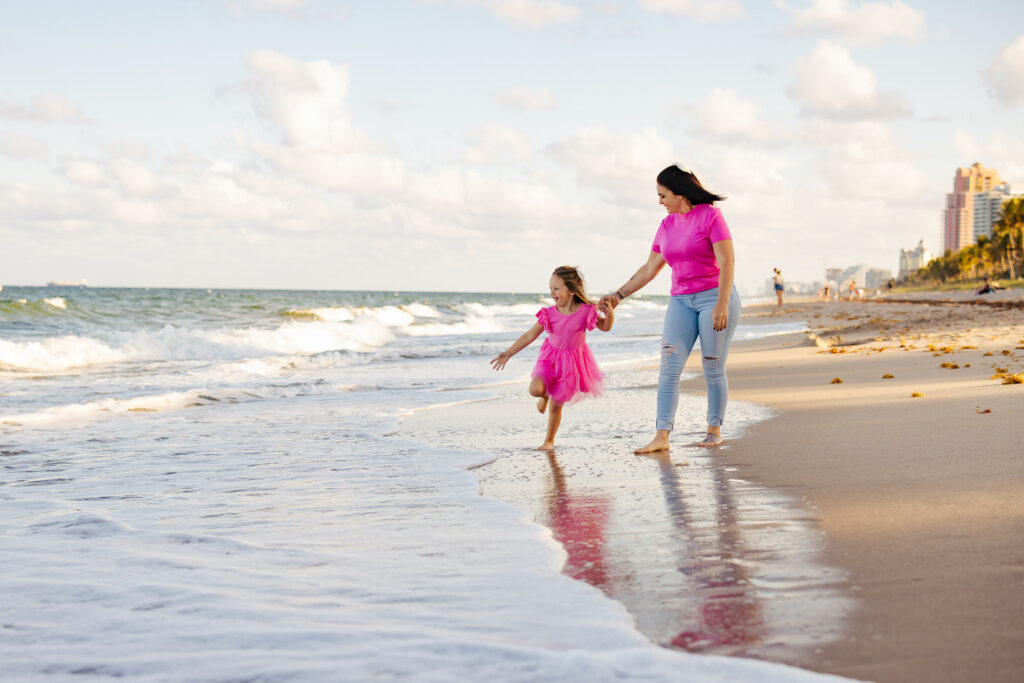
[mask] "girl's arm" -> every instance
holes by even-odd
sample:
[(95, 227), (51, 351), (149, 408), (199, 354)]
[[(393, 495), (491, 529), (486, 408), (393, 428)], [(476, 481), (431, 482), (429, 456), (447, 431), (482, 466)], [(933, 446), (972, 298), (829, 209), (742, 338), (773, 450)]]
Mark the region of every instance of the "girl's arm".
[(614, 311), (613, 307), (609, 305), (599, 309), (605, 314), (605, 318), (599, 318), (596, 327), (602, 331), (607, 332), (612, 328), (614, 321)]
[(535, 323), (528, 331), (523, 334), (507, 349), (490, 361), (495, 370), (502, 370), (506, 364), (514, 355), (534, 341), (542, 333), (543, 328), (539, 323)]
[(613, 294), (602, 297), (601, 304), (605, 304), (610, 309), (616, 307), (626, 297), (640, 290), (654, 279), (665, 265), (666, 263), (661, 253), (651, 251), (646, 263), (638, 269), (634, 275), (621, 287)]
[(729, 318), (728, 309), (734, 280), (735, 262), (733, 243), (731, 239), (717, 242), (713, 244), (714, 254), (720, 270), (718, 299), (713, 310), (713, 330), (722, 330), (727, 327)]

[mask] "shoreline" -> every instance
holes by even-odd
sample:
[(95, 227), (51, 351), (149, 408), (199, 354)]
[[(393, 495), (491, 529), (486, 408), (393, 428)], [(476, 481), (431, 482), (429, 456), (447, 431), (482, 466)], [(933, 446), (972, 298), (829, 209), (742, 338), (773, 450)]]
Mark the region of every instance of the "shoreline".
[[(779, 411), (775, 418), (755, 425), (721, 451), (721, 458), (757, 483), (786, 491), (812, 505), (828, 541), (826, 560), (847, 570), (860, 602), (846, 639), (828, 645), (799, 665), (812, 670), (877, 681), (1018, 681), (1024, 676), (1024, 600), (1020, 595), (1024, 557), (1024, 466), (1020, 454), (1024, 430), (1024, 385), (1004, 385), (994, 374), (1024, 372), (1024, 314), (1021, 299), (997, 301), (936, 300), (926, 295), (920, 299), (840, 302), (796, 302), (778, 311), (771, 305), (752, 306), (744, 316), (773, 320), (807, 316), (813, 333), (735, 346), (729, 360), (731, 399), (763, 402)], [(683, 389), (703, 390), (699, 381)]]
[[(703, 431), (704, 393), (699, 357), (691, 354), (681, 386), (680, 422), (669, 454), (638, 457), (631, 452), (651, 431), (658, 361), (613, 371), (619, 380), (601, 400), (567, 412), (553, 458), (532, 450), (542, 435), (541, 419), (515, 385), (502, 387), (496, 401), (405, 418), (399, 428), (400, 436), (458, 449), (476, 446), (495, 454), (495, 462), (477, 470), (482, 495), (515, 503), (548, 528), (568, 552), (564, 573), (597, 586), (628, 607), (640, 630), (657, 643), (686, 650), (775, 661), (818, 672), (874, 681), (1017, 681), (1024, 672), (1024, 605), (1018, 596), (1023, 552), (1012, 541), (1024, 532), (1024, 470), (1018, 458), (1024, 386), (1008, 386), (990, 378), (996, 369), (1024, 373), (1024, 315), (1018, 306), (960, 306), (958, 301), (864, 301), (751, 305), (743, 312), (746, 325), (807, 321), (811, 331), (735, 342), (729, 359), (731, 424), (742, 423), (738, 436), (726, 423), (726, 446), (712, 453), (690, 446)], [(821, 537), (795, 554), (783, 543), (756, 535), (771, 524), (803, 538)], [(745, 423), (741, 414), (751, 406), (767, 406), (774, 416)], [(702, 627), (664, 636), (681, 617), (697, 619)], [(606, 521), (621, 510), (633, 519), (616, 526)], [(787, 580), (809, 576), (818, 582), (788, 584)], [(971, 457), (984, 444), (985, 458)], [(772, 499), (759, 508), (749, 501)]]

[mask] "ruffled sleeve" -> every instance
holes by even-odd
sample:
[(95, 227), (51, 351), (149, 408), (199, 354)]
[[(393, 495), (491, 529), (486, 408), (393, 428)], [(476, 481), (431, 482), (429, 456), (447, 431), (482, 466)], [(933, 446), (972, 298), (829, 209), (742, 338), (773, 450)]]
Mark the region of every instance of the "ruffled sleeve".
[(539, 323), (545, 331), (550, 333), (551, 329), (549, 318), (548, 316), (549, 312), (547, 308), (544, 308), (539, 310), (536, 314)]
[(596, 305), (591, 305), (586, 320), (586, 330), (593, 330), (596, 326), (599, 320), (598, 315), (598, 310)]

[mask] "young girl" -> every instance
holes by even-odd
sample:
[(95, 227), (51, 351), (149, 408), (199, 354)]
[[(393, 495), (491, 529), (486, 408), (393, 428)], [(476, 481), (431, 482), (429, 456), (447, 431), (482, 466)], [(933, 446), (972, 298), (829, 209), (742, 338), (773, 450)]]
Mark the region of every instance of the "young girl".
[(583, 280), (575, 267), (563, 266), (555, 270), (549, 281), (550, 293), (555, 305), (538, 311), (536, 315), (538, 321), (506, 350), (490, 361), (495, 370), (502, 370), (511, 357), (530, 344), (544, 331), (548, 332), (533, 370), (529, 393), (538, 398), (537, 409), (543, 414), (548, 409), (548, 420), (545, 441), (537, 450), (551, 450), (554, 446), (553, 440), (560, 424), (562, 408), (564, 404), (578, 400), (586, 393), (599, 396), (603, 389), (603, 376), (585, 340), (586, 332), (596, 327), (604, 331), (610, 331), (615, 318), (610, 306), (603, 309), (604, 317), (599, 317), (597, 306), (586, 297)]

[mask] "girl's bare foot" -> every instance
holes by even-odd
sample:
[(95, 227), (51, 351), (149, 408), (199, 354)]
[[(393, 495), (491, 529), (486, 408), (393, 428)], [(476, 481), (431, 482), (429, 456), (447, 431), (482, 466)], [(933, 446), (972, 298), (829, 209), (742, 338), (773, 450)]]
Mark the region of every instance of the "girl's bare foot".
[(537, 406), (538, 412), (542, 414), (546, 411), (547, 406), (548, 402), (548, 398), (549, 397), (545, 396), (538, 399)]
[(634, 450), (634, 454), (644, 454), (670, 450), (668, 434), (666, 431), (665, 435), (658, 434), (650, 443), (640, 448)]
[(545, 441), (541, 446), (536, 449), (542, 451), (550, 451), (554, 450), (554, 445), (552, 441)]

